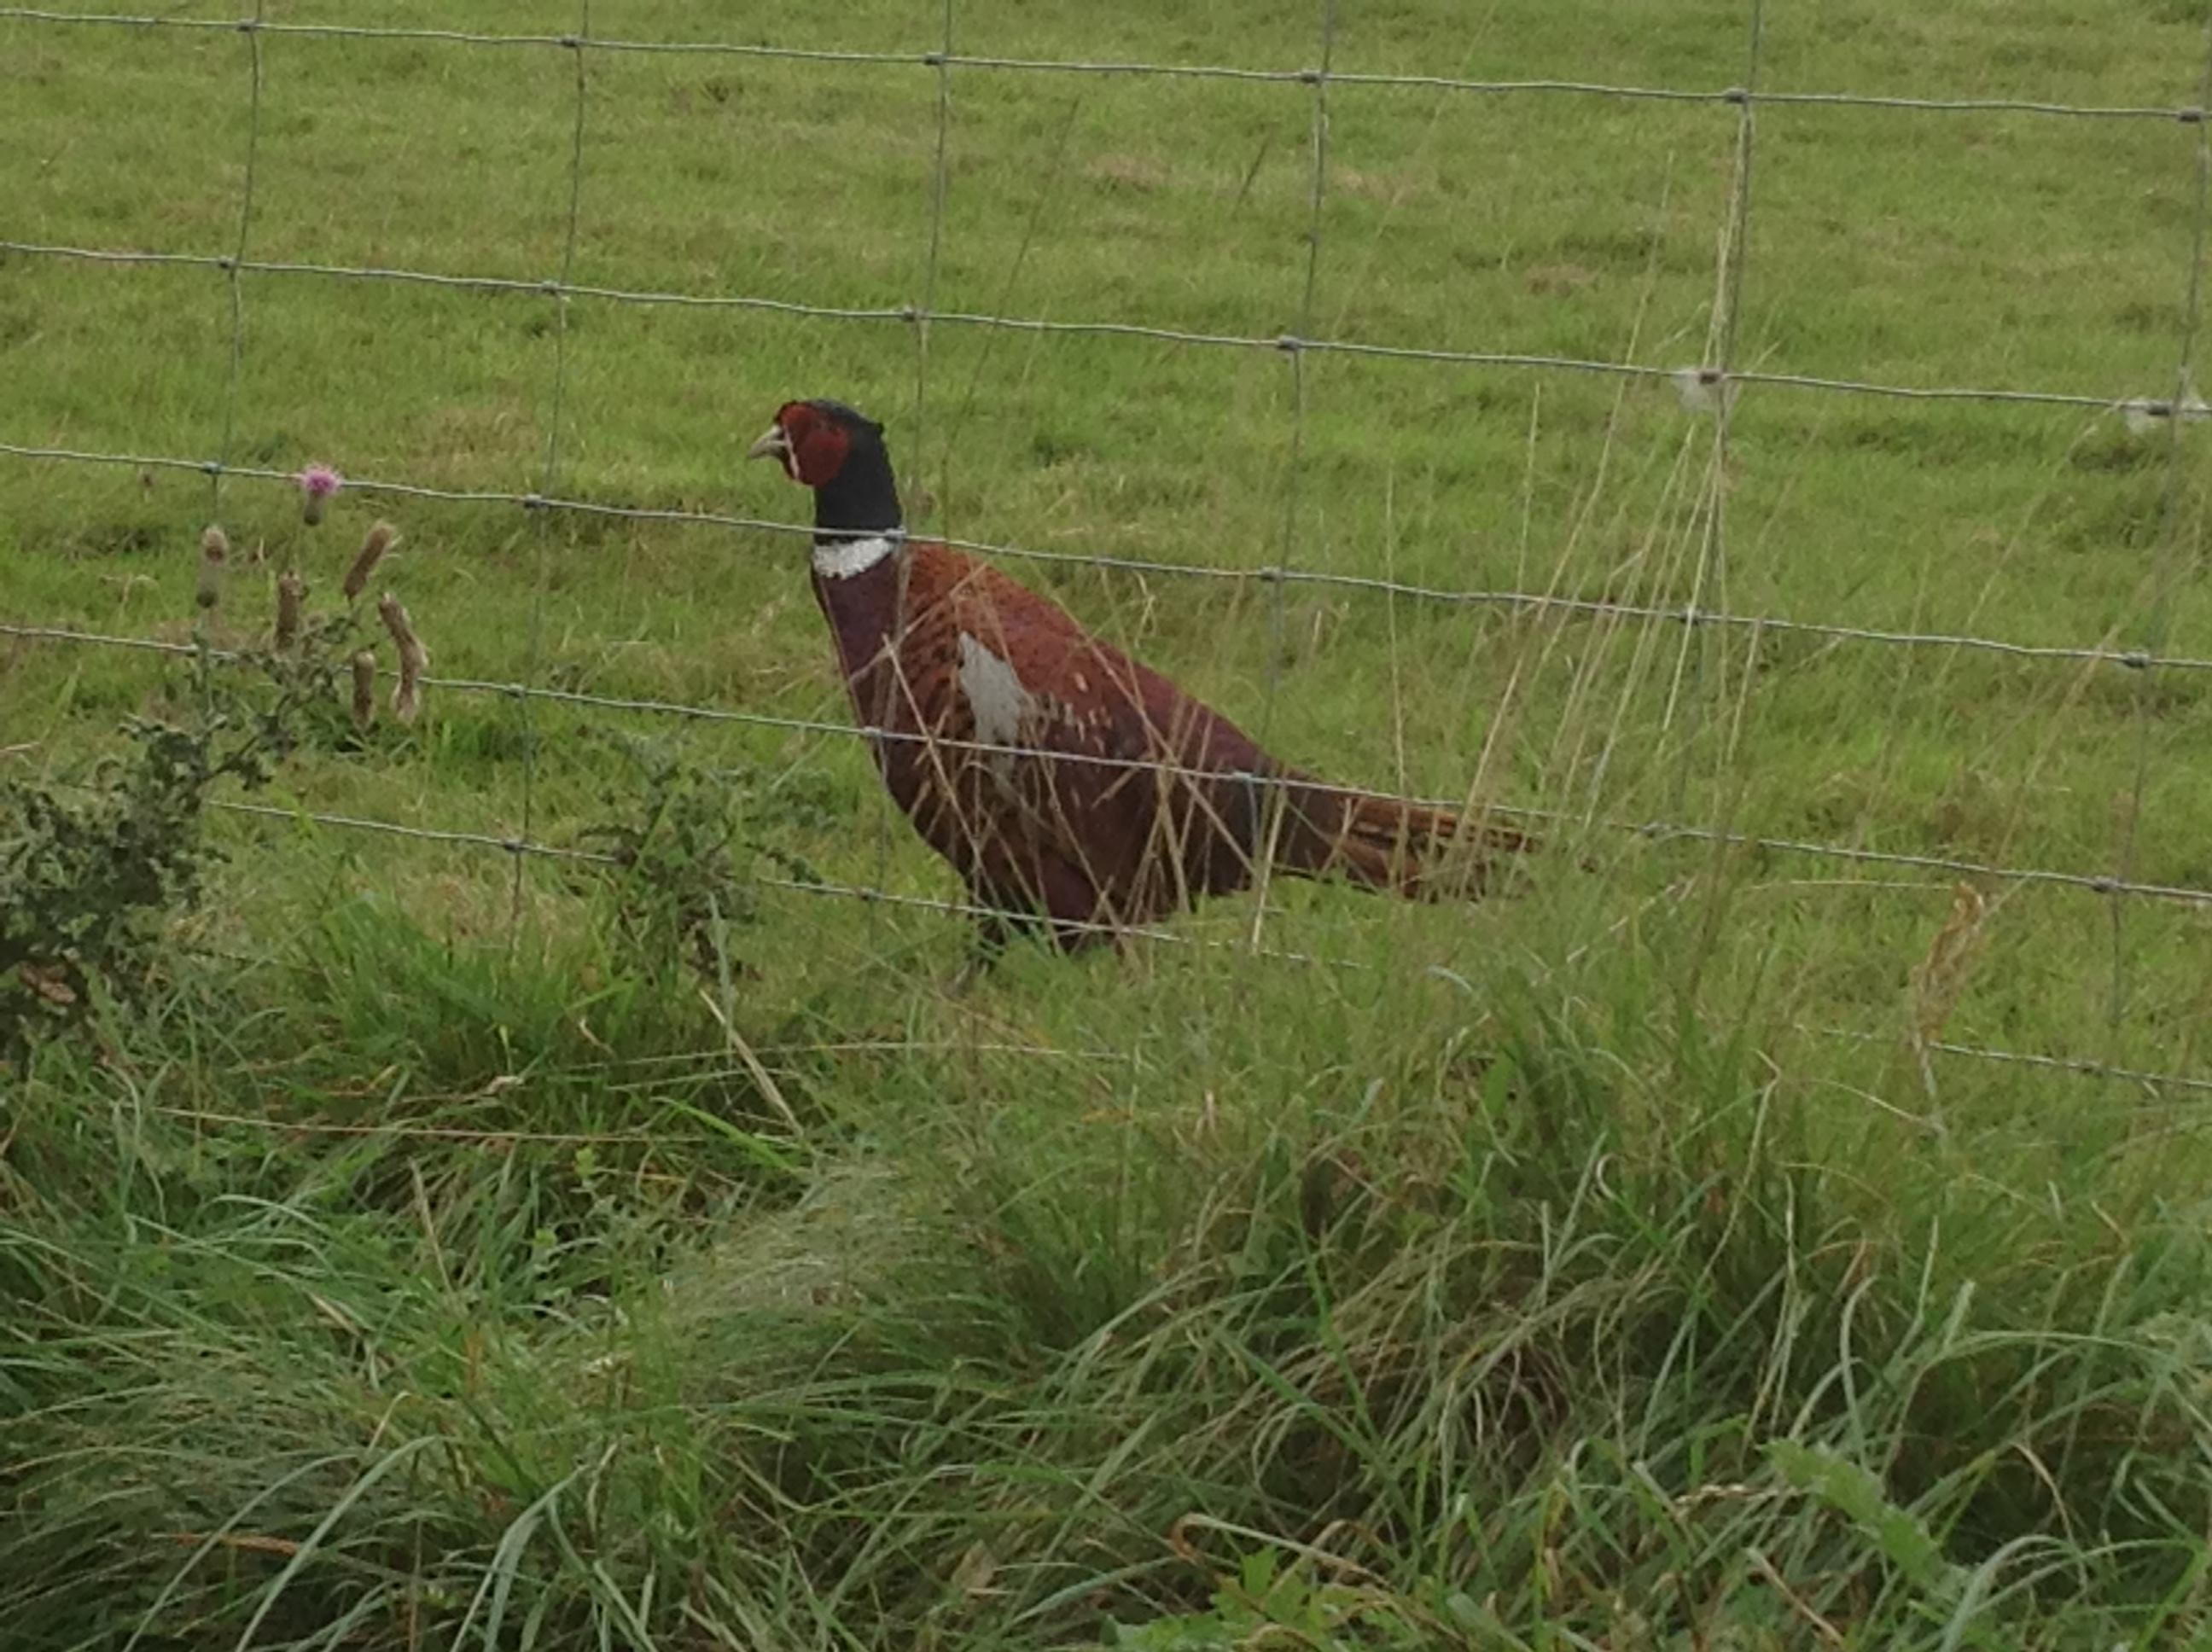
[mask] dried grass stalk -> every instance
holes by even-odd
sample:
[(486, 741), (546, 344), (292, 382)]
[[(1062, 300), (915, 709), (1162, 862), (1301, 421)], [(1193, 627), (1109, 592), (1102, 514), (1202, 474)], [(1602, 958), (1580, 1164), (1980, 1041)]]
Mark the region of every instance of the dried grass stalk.
[(393, 594), (387, 592), (380, 598), (378, 610), (388, 632), (392, 635), (399, 653), (398, 679), (391, 703), (394, 716), (404, 724), (410, 724), (419, 714), (422, 681), (430, 662), (428, 652), (415, 632), (406, 610)]
[(1943, 1031), (1960, 995), (1983, 940), (1988, 910), (1987, 898), (1970, 883), (1957, 884), (1951, 908), (1924, 956), (1911, 972), (1913, 1044), (1921, 1066), (1923, 1084), (1932, 1096), (1935, 1088), (1929, 1050)]

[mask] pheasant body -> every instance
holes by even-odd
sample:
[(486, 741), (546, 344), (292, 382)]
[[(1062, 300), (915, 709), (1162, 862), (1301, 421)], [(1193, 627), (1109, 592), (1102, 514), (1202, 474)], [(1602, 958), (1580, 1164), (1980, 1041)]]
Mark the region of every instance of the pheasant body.
[(1340, 875), (1357, 884), (1414, 895), (1480, 888), (1482, 859), (1462, 856), (1456, 879), (1434, 877), (1429, 863), (1458, 837), (1492, 850), (1528, 847), (1518, 834), (1492, 826), (1477, 833), (1450, 813), (1327, 784), (1279, 762), (1228, 718), (1091, 634), (1055, 604), (964, 552), (905, 537), (879, 428), (836, 403), (789, 403), (754, 451), (774, 452), (817, 494), (813, 590), (829, 624), (852, 703), (890, 793), (923, 840), (958, 872), (985, 918), (986, 938), (1002, 939), (1010, 925), (1041, 920), (1069, 951), (1252, 883), (1263, 867), (1297, 876)]

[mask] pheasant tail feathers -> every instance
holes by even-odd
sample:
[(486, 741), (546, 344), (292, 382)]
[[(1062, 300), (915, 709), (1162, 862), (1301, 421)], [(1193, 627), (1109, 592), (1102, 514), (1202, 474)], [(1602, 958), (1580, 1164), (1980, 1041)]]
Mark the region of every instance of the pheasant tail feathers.
[(1310, 785), (1291, 786), (1273, 859), (1279, 870), (1311, 878), (1336, 874), (1361, 885), (1415, 898), (1462, 898), (1479, 895), (1489, 888), (1498, 855), (1526, 853), (1536, 847), (1534, 840), (1516, 829), (1393, 798)]

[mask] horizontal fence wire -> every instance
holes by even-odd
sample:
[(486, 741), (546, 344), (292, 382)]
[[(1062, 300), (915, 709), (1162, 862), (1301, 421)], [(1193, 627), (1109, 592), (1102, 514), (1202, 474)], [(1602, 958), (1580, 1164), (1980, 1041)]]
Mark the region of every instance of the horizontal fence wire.
[(1116, 939), (1131, 938), (1173, 946), (1237, 952), (1279, 962), (1322, 965), (1341, 970), (1370, 974), (1373, 966), (1353, 961), (1238, 942), (1187, 935), (1157, 927), (1114, 925), (1093, 921), (1038, 918), (1033, 914), (957, 900), (894, 892), (872, 886), (849, 884), (830, 880), (805, 881), (763, 873), (755, 878), (763, 887), (964, 917), (1017, 920), (1039, 928)]
[[(807, 48), (757, 42), (628, 39), (553, 33), (504, 33), (410, 26), (270, 21), (250, 17), (191, 17), (173, 15), (93, 13), (26, 7), (0, 7), (0, 21), (356, 40), (416, 41), (477, 47), (560, 49), (625, 53), (738, 58), (817, 64), (960, 69), (1043, 74), (1232, 81), (1270, 84), (1313, 84), (1322, 73), (1314, 67), (1264, 67), (1117, 60), (1094, 61), (983, 55), (924, 49), (893, 52)], [(1553, 77), (1488, 79), (1329, 69), (1329, 86), (1435, 90), (1490, 95), (1549, 94), (1671, 103), (1862, 108), (1943, 113), (2003, 113), (2102, 120), (2202, 121), (2205, 112), (2194, 105), (2088, 105), (2014, 98), (1942, 98), (1834, 91), (1751, 90), (1735, 85), (1696, 88), (1656, 87)]]
[[(1844, 641), (1973, 652), (2014, 659), (2110, 665), (2130, 670), (2212, 671), (2212, 659), (2086, 645), (2044, 645), (1968, 634), (1911, 631), (1733, 612), (1688, 604), (1659, 605), (1529, 592), (1431, 586), (1372, 576), (1273, 566), (1240, 568), (1091, 552), (1059, 551), (935, 535), (936, 543), (977, 555), (1051, 565), (1249, 584), (1279, 583), (1374, 593), (1431, 604), (1671, 623)], [(356, 494), (463, 504), (496, 505), (584, 516), (809, 537), (816, 531), (812, 525), (702, 511), (646, 507), (497, 490), (458, 489), (382, 480), (347, 478), (343, 487)], [(0, 455), (31, 460), (230, 477), (296, 485), (295, 472), (170, 456), (119, 453), (0, 441)]]
[(1856, 1030), (1799, 1024), (1799, 1031), (1827, 1039), (1866, 1045), (1884, 1045), (1920, 1050), (1948, 1057), (2036, 1069), (2046, 1072), (2154, 1088), (2212, 1094), (2212, 1079), (2115, 1065), (2090, 1059), (2048, 1055), (1940, 1039), (1915, 1041)]
[[(1275, 948), (1252, 948), (1237, 943), (1188, 936), (1160, 928), (1070, 920), (1042, 920), (1031, 913), (820, 879), (811, 881), (758, 873), (753, 880), (764, 887), (813, 896), (841, 898), (970, 917), (1012, 919), (1054, 931), (1248, 953), (1273, 961), (1322, 965), (1365, 972), (1371, 965)], [(623, 857), (489, 833), (416, 826), (361, 817), (216, 799), (210, 805), (219, 811), (252, 817), (381, 835), (410, 841), (498, 850), (512, 856), (603, 866), (628, 865)]]
[(418, 841), (494, 848), (514, 855), (605, 865), (621, 865), (618, 856), (537, 842), (518, 836), (503, 836), (472, 831), (421, 827), (371, 818), (249, 803), (229, 799), (213, 799), (210, 807), (243, 816), (380, 834)]
[[(230, 812), (448, 844), (493, 848), (512, 854), (599, 865), (620, 865), (619, 858), (485, 833), (413, 827), (361, 817), (219, 800), (215, 806)], [(2125, 1066), (2084, 1058), (2058, 1056), (1931, 1039), (1911, 1047), (1951, 1057), (2159, 1089), (2212, 1094), (2212, 1079)], [(970, 917), (1031, 916), (966, 902), (826, 880), (809, 881), (757, 873), (755, 883), (781, 891)], [(1193, 937), (1152, 927), (1121, 927), (1082, 922), (1059, 922), (1055, 927), (1209, 950), (1255, 952), (1242, 943)], [(1320, 965), (1370, 974), (1372, 965), (1291, 951), (1261, 948), (1255, 955), (1273, 961)], [(1802, 1025), (1798, 1030), (1818, 1036), (1864, 1044), (1906, 1046), (1904, 1040), (1851, 1029)], [(1061, 1052), (1077, 1059), (1121, 1060), (1111, 1054)], [(516, 1132), (487, 1131), (487, 1137), (514, 1138)]]
[[(1473, 805), (1481, 812), (1534, 823), (1596, 827), (1651, 839), (1680, 841), (2025, 884), (2069, 888), (2105, 896), (2129, 895), (2189, 904), (2212, 904), (2212, 888), (2164, 884), (2048, 868), (2007, 865), (1946, 856), (1875, 849), (1745, 833), (1690, 823), (1613, 819), (1482, 799)], [(987, 755), (1038, 757), (1072, 766), (1144, 770), (1167, 775), (1219, 778), (1218, 773), (1161, 762), (866, 727), (850, 723), (664, 700), (603, 695), (516, 683), (425, 675), (416, 680), (424, 687), (462, 693), (554, 702), (600, 711), (664, 716), (889, 744), (910, 743)], [(0, 636), (183, 656), (200, 654), (196, 645), (0, 621)], [(1311, 790), (1343, 796), (1380, 799), (1437, 809), (1468, 811), (1469, 799), (1396, 793), (1316, 780), (1299, 782)], [(552, 853), (514, 841), (487, 836), (489, 846)], [(245, 658), (235, 651), (210, 650), (210, 657), (229, 662)]]
[(523, 1145), (554, 1146), (623, 1145), (657, 1148), (708, 1145), (727, 1142), (726, 1135), (670, 1133), (665, 1131), (596, 1133), (551, 1132), (520, 1127), (511, 1129), (411, 1125), (385, 1119), (363, 1124), (236, 1114), (158, 1104), (148, 1109), (156, 1114), (192, 1124), (262, 1130), (276, 1135), (436, 1141), (472, 1145), (495, 1150)]
[[(951, 325), (1043, 335), (1123, 338), (1158, 343), (1254, 351), (1293, 352), (1457, 366), (1556, 371), (1633, 380), (1692, 384), (1708, 398), (1723, 386), (1757, 386), (1911, 401), (2073, 408), (2162, 420), (2174, 411), (2171, 397), (2117, 398), (2077, 392), (1966, 386), (1914, 386), (1772, 371), (1660, 365), (1528, 352), (1478, 351), (1296, 336), (1219, 333), (1106, 320), (1069, 320), (939, 310), (915, 305), (840, 307), (749, 295), (693, 294), (617, 288), (571, 282), (296, 261), (234, 258), (224, 254), (93, 247), (13, 240), (0, 241), (0, 253), (106, 264), (205, 268), (222, 271), (389, 282), (478, 292), (588, 299), (621, 304), (754, 311), (829, 320)], [(2182, 409), (2186, 417), (2203, 416), (2207, 410), (2192, 402)]]

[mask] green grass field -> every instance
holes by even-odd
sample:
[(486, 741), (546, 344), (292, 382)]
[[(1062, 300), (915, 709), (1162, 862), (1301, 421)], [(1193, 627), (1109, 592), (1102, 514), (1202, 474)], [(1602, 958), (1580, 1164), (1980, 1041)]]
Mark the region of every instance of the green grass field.
[[(321, 720), (259, 799), (299, 818), (210, 817), (224, 859), (169, 931), (153, 990), (0, 1067), (0, 1617), (9, 1647), (2158, 1648), (2212, 1637), (2212, 1147), (2199, 1090), (1917, 1049), (1922, 1038), (2211, 1080), (2207, 917), (2195, 903), (1976, 877), (1977, 918), (1947, 871), (1620, 830), (1635, 822), (2176, 886), (2212, 886), (2212, 674), (1577, 612), (1023, 559), (1006, 564), (1304, 763), (1343, 780), (1557, 812), (1551, 844), (1503, 899), (1432, 908), (1304, 886), (1212, 905), (1118, 957), (1014, 957), (969, 985), (958, 915), (793, 888), (793, 878), (956, 900), (848, 738), (432, 687), (421, 720), (344, 740)], [(931, 530), (1066, 557), (1318, 573), (1899, 631), (2212, 658), (2203, 428), (2133, 429), (2116, 407), (1905, 401), (1750, 384), (1720, 432), (1666, 380), (1316, 352), (1274, 349), (573, 298), (260, 270), (221, 271), (0, 253), (0, 443), (200, 459), (427, 486), (793, 521), (807, 501), (741, 451), (788, 396), (837, 395), (879, 416)], [(1740, 118), (1729, 104), (1334, 84), (1318, 226), (1307, 85), (954, 68), (935, 234), (940, 77), (927, 66), (588, 49), (572, 280), (599, 288), (1412, 346), (1693, 367), (1721, 329)], [(325, 603), (371, 520), (404, 536), (377, 580), (408, 604), (441, 677), (846, 721), (799, 538), (764, 531), (343, 491), (313, 530), (285, 483), (0, 457), (0, 621), (189, 642), (200, 530), (219, 515), (234, 550), (209, 641), (258, 646), (289, 568)], [(2177, 120), (1767, 104), (1758, 107), (1735, 359), (1759, 372), (2125, 399), (2172, 395), (2188, 328), (2201, 131)], [(266, 36), (247, 258), (540, 281), (568, 250), (577, 60), (560, 46)], [(229, 255), (248, 155), (250, 41), (238, 33), (0, 20), (0, 240)], [(2176, 108), (2198, 100), (2208, 37), (2201, 0), (1773, 0), (1760, 88)], [(1341, 0), (1334, 70), (1718, 89), (1747, 76), (1746, 5)], [(0, 782), (76, 796), (135, 714), (191, 722), (209, 691), (189, 658), (0, 636)], [(1319, 60), (1318, 8), (958, 0), (952, 41), (969, 56), (1299, 68)], [(755, 11), (602, 0), (593, 35), (920, 54), (943, 45), (944, 9), (926, 0)], [(640, 756), (690, 775), (744, 842), (720, 870), (687, 858), (682, 809), (660, 817), (652, 877), (311, 823), (310, 812), (593, 851), (647, 810)], [(270, 0), (270, 21), (562, 33), (580, 14), (555, 0)], [(673, 907), (695, 887), (718, 902), (712, 956), (695, 959)]]

